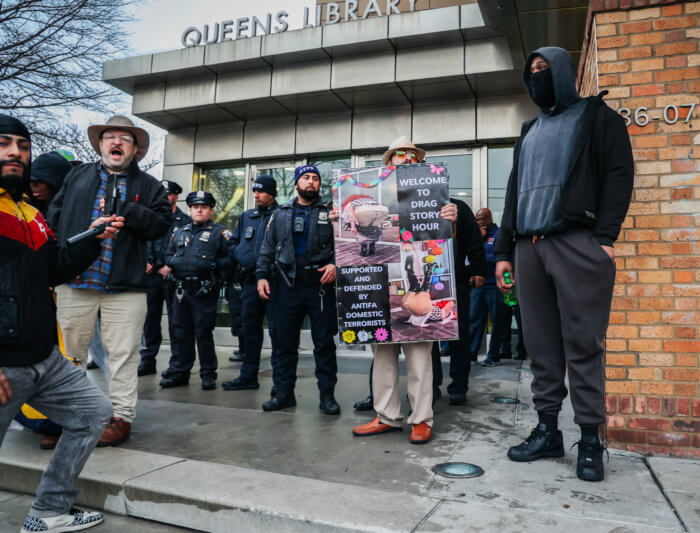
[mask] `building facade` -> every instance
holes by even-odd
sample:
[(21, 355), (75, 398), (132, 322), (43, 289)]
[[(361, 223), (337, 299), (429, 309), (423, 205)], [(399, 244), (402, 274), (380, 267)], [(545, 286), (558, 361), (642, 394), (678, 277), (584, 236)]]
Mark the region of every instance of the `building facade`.
[[(264, 33), (253, 36), (248, 19), (214, 23), (200, 30), (213, 43), (104, 63), (103, 80), (133, 95), (133, 114), (166, 129), (164, 178), (179, 182), (187, 192), (195, 187), (211, 190), (216, 195), (219, 221), (232, 226), (239, 213), (253, 205), (251, 181), (263, 171), (277, 177), (282, 202), (291, 196), (293, 168), (302, 163), (317, 164), (327, 179), (332, 169), (379, 164), (383, 150), (395, 138), (405, 134), (428, 151), (428, 161), (446, 161), (453, 195), (467, 201), (474, 210), (488, 206), (499, 221), (513, 150), (522, 122), (537, 112), (522, 86), (521, 73), (528, 52), (546, 44), (565, 47), (580, 64), (580, 86), (584, 96), (608, 89), (607, 102), (628, 118), (637, 163), (634, 201), (617, 247), (618, 276), (607, 344), (608, 438), (616, 445), (643, 452), (699, 456), (698, 346), (697, 333), (698, 276), (695, 249), (698, 205), (697, 110), (691, 107), (698, 95), (697, 2), (672, 2), (662, 7), (659, 0), (565, 0), (317, 0), (318, 24), (293, 31), (274, 31), (271, 24), (253, 24)], [(241, 37), (224, 41), (223, 29), (236, 36), (242, 27)], [(668, 121), (648, 118), (660, 112)]]

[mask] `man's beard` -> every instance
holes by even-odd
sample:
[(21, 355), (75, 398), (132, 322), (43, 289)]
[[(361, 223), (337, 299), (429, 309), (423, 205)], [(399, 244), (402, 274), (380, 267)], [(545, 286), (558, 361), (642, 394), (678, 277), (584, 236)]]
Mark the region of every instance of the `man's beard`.
[(307, 189), (301, 190), (303, 189), (298, 188), (298, 192), (300, 196), (304, 199), (308, 201), (313, 201), (319, 198), (319, 191), (314, 189)]
[(15, 201), (19, 201), (21, 198), (26, 186), (28, 177), (28, 168), (22, 161), (15, 159), (10, 160), (0, 160), (0, 171), (5, 164), (16, 163), (22, 166), (23, 170), (22, 174), (20, 175), (14, 173), (2, 174), (0, 177), (0, 187), (4, 188), (12, 197)]

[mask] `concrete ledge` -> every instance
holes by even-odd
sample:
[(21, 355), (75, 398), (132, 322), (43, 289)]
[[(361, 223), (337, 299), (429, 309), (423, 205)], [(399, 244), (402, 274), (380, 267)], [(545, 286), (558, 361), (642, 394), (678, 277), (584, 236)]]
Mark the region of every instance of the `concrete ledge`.
[[(439, 499), (385, 491), (225, 465), (190, 460), (117, 448), (95, 450), (76, 484), (80, 490), (78, 504), (130, 516), (213, 532), (230, 532), (232, 524), (245, 531), (413, 531), (438, 503)], [(42, 473), (52, 454), (36, 448), (36, 439), (28, 431), (7, 433), (0, 456), (0, 489), (33, 494)]]

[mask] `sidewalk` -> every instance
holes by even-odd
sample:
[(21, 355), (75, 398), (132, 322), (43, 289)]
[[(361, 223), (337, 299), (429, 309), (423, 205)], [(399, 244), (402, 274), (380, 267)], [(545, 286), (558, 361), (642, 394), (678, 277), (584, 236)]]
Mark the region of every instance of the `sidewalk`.
[[(522, 465), (506, 459), (506, 448), (527, 436), (537, 417), (531, 407), (529, 367), (514, 361), (489, 369), (473, 366), (468, 406), (451, 407), (443, 397), (435, 405), (435, 439), (422, 447), (408, 444), (408, 431), (367, 438), (353, 438), (351, 428), (370, 419), (374, 413), (354, 413), (352, 403), (366, 395), (369, 360), (355, 351), (339, 356), (339, 382), (335, 394), (343, 410), (339, 418), (320, 414), (311, 354), (301, 356), (295, 409), (265, 414), (259, 408), (271, 389), (269, 358), (263, 361), (259, 391), (201, 391), (196, 374), (186, 388), (159, 390), (157, 376), (141, 377), (138, 415), (130, 441), (116, 449), (96, 449), (79, 482), (82, 504), (132, 516), (205, 531), (301, 531), (584, 531), (588, 533), (616, 531), (700, 531), (700, 501), (698, 493), (700, 462), (662, 458), (644, 459), (637, 455), (611, 450), (604, 483), (586, 483), (575, 478), (575, 448), (563, 458)], [(0, 489), (31, 493), (50, 454), (38, 449), (39, 437), (27, 431), (9, 432), (0, 452)], [(482, 466), (483, 476), (465, 480), (442, 478), (432, 473), (431, 466), (448, 461), (465, 461)], [(568, 400), (561, 418), (567, 450), (579, 437)], [(220, 382), (237, 376), (238, 364), (228, 363), (229, 349), (220, 353)], [(488, 402), (493, 395), (516, 396), (523, 402), (515, 407)], [(89, 374), (104, 387), (100, 370)], [(169, 355), (165, 349), (158, 359), (163, 367)]]

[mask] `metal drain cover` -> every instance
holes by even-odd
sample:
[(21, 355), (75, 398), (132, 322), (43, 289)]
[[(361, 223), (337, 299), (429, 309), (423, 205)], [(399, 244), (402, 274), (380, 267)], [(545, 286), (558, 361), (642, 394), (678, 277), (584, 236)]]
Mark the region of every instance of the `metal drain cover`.
[(435, 465), (432, 469), (433, 472), (444, 477), (453, 478), (471, 478), (481, 476), (484, 472), (482, 468), (474, 464), (459, 462), (450, 462), (448, 463), (443, 463)]
[(512, 405), (521, 403), (521, 401), (515, 398), (511, 397), (507, 397), (497, 396), (498, 397), (493, 397), (489, 400), (493, 403), (506, 404), (512, 404)]

